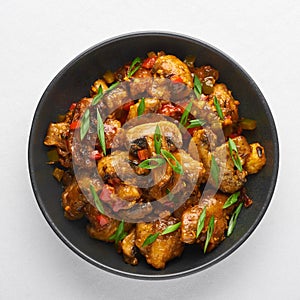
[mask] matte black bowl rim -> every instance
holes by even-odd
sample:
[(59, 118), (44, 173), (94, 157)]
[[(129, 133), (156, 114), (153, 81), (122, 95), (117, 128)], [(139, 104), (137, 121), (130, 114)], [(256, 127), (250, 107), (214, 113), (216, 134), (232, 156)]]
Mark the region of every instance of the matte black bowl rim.
[[(244, 243), (256, 228), (265, 214), (270, 202), (275, 189), (278, 174), (279, 164), (279, 145), (277, 131), (273, 117), (269, 107), (264, 97), (254, 81), (249, 75), (236, 61), (220, 50), (206, 42), (181, 33), (154, 31), (141, 31), (120, 35), (103, 41), (87, 49), (73, 59), (55, 76), (46, 89), (39, 102), (35, 111), (29, 137), (28, 146), (28, 162), (30, 178), (34, 194), (39, 207), (48, 223), (57, 235), (68, 247), (82, 258), (92, 264), (102, 269), (118, 275), (136, 279), (167, 279), (176, 278), (194, 273), (205, 269), (219, 262), (227, 257), (231, 254)], [(274, 156), (274, 164), (273, 175), (270, 181), (270, 187), (265, 205), (260, 211), (255, 221), (249, 229), (233, 246), (216, 258), (203, 265), (194, 268), (189, 270), (170, 274), (156, 275), (136, 274), (122, 271), (105, 265), (91, 258), (71, 243), (60, 231), (52, 220), (46, 210), (40, 195), (39, 190), (34, 178), (34, 171), (32, 168), (33, 157), (31, 152), (32, 146), (32, 137), (34, 129), (35, 118), (39, 113), (44, 103), (48, 92), (60, 79), (63, 74), (80, 59), (96, 49), (120, 40), (140, 36), (171, 37), (194, 42), (195, 43), (204, 46), (233, 63), (244, 73), (251, 85), (255, 87), (256, 91), (260, 96), (263, 105), (266, 112), (267, 118), (273, 130)]]

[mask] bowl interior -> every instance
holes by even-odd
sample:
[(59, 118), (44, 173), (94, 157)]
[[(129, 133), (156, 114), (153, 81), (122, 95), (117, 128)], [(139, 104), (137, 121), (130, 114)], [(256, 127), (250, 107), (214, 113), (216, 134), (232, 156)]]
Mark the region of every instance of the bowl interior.
[[(270, 110), (263, 96), (256, 85), (246, 72), (236, 63), (226, 55), (213, 47), (193, 38), (167, 33), (153, 33), (138, 33), (115, 38), (97, 45), (86, 51), (70, 62), (53, 80), (47, 88), (40, 101), (33, 120), (29, 142), (29, 165), (32, 184), (38, 203), (47, 221), (60, 238), (74, 251), (89, 262), (106, 270), (123, 275), (139, 278), (167, 278), (184, 275), (207, 267), (226, 257), (240, 246), (254, 230), (263, 216), (270, 202), (276, 182), (278, 167), (278, 143), (276, 130)], [(108, 70), (115, 70), (120, 66), (138, 56), (144, 57), (148, 51), (161, 51), (183, 58), (188, 55), (193, 55), (197, 56), (196, 65), (210, 64), (220, 72), (219, 82), (224, 82), (232, 92), (234, 97), (240, 101), (240, 115), (257, 120), (257, 130), (245, 134), (250, 142), (260, 141), (264, 146), (267, 158), (267, 164), (257, 176), (249, 176), (246, 186), (249, 194), (254, 200), (253, 204), (248, 210), (242, 210), (238, 223), (232, 235), (228, 238), (211, 253), (203, 255), (197, 246), (187, 246), (181, 258), (169, 262), (165, 270), (157, 271), (145, 263), (144, 259), (140, 259), (139, 266), (132, 266), (124, 263), (121, 255), (117, 254), (112, 245), (89, 238), (85, 228), (86, 220), (70, 221), (64, 218), (60, 200), (62, 189), (60, 185), (52, 176), (52, 168), (46, 164), (48, 148), (43, 145), (43, 141), (50, 122), (56, 122), (58, 114), (64, 114), (72, 102), (80, 100), (80, 98), (88, 95), (91, 84)]]

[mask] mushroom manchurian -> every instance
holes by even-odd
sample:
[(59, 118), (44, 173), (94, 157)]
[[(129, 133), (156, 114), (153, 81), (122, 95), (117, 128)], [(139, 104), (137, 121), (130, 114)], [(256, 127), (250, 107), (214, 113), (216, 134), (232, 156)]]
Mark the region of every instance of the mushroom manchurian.
[(62, 201), (65, 217), (70, 220), (87, 219), (87, 233), (93, 238), (109, 243), (114, 243), (118, 252), (123, 254), (125, 262), (136, 266), (143, 255), (147, 263), (157, 269), (164, 269), (167, 262), (181, 255), (191, 243), (203, 249), (203, 256), (219, 245), (232, 232), (241, 208), (250, 206), (253, 202), (246, 193), (245, 185), (248, 175), (258, 173), (266, 163), (264, 147), (256, 141), (249, 143), (243, 134), (245, 130), (254, 130), (257, 123), (253, 120), (239, 117), (238, 108), (243, 99), (237, 100), (225, 84), (219, 81), (219, 72), (210, 65), (195, 66), (195, 57), (189, 56), (182, 60), (174, 55), (162, 52), (151, 52), (143, 59), (138, 57), (122, 66), (113, 73), (110, 69), (92, 84), (89, 95), (72, 104), (58, 122), (49, 125), (44, 144), (53, 148), (49, 151), (49, 162), (54, 168), (53, 175), (63, 186)]

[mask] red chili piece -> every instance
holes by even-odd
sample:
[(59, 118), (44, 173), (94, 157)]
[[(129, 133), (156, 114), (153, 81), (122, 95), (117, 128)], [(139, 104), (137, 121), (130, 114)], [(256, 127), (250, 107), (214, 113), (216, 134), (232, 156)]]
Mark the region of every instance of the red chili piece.
[(147, 159), (149, 158), (149, 154), (147, 149), (140, 149), (142, 150), (138, 150), (137, 155), (138, 153), (138, 158), (142, 161)]
[(104, 155), (97, 150), (96, 150), (92, 151), (92, 152), (90, 156), (90, 158), (94, 160), (98, 160), (102, 158), (103, 156)]
[(70, 111), (73, 111), (76, 107), (77, 103), (75, 102), (73, 102), (69, 108)]
[(104, 225), (108, 224), (109, 220), (108, 219), (105, 215), (101, 214), (100, 214), (96, 216), (97, 221), (99, 222), (100, 226), (106, 226)]
[(142, 66), (142, 67), (148, 69), (152, 69), (153, 66), (157, 58), (158, 57), (155, 56), (147, 58), (143, 61)]
[(77, 121), (73, 121), (70, 125), (70, 129), (73, 130), (80, 127), (80, 121), (79, 120)]
[(179, 76), (178, 75), (174, 75), (170, 77), (171, 81), (175, 83), (183, 83), (183, 79)]
[(129, 111), (130, 109), (130, 108), (134, 103), (134, 101), (130, 101), (126, 103), (125, 103), (122, 108), (124, 109), (122, 110)]

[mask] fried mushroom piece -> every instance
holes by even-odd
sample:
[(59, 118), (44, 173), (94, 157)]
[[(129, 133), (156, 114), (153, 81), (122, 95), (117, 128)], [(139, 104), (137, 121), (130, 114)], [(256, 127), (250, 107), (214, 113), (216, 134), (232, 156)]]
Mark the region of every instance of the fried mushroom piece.
[(259, 172), (266, 163), (266, 158), (265, 154), (264, 147), (262, 146), (258, 143), (254, 143), (250, 144), (251, 151), (249, 155), (246, 160), (245, 166), (244, 167), (248, 174), (253, 174)]
[(152, 265), (155, 269), (164, 269), (167, 262), (175, 258), (180, 256), (183, 252), (184, 246), (180, 239), (180, 229), (168, 234), (164, 235), (159, 235), (153, 243), (143, 247), (143, 243), (150, 234), (154, 234), (158, 232), (162, 232), (169, 226), (178, 223), (179, 220), (173, 217), (170, 217), (165, 219), (161, 219), (151, 223), (138, 223), (136, 226), (136, 239), (135, 244), (139, 249), (142, 255), (144, 255), (146, 259), (148, 264)]
[(113, 119), (108, 118), (104, 123), (104, 131), (105, 137), (106, 149), (111, 149), (113, 145), (116, 146), (116, 141), (115, 143), (114, 139), (118, 132), (121, 127), (121, 124), (119, 120)]
[(59, 156), (58, 159), (61, 165), (67, 168), (71, 167), (71, 155), (69, 150), (68, 143), (66, 137), (68, 136), (69, 132), (69, 123), (65, 122), (60, 122), (58, 123), (50, 123), (49, 127), (48, 128), (47, 134), (44, 140), (44, 144), (48, 146), (56, 146), (56, 149)]
[[(224, 194), (219, 193), (215, 194), (211, 191), (203, 200), (202, 198), (200, 203), (188, 208), (183, 212), (181, 220), (182, 223), (181, 228), (181, 240), (185, 243), (190, 244), (199, 243), (202, 248), (204, 248), (209, 221), (212, 216), (214, 216), (214, 230), (212, 236), (210, 240), (207, 249), (207, 253), (213, 249), (220, 243), (225, 239), (225, 232), (228, 226), (228, 222), (231, 215), (236, 205), (233, 205), (225, 209), (222, 208), (224, 204), (229, 197)], [(205, 219), (204, 226), (198, 238), (196, 236), (197, 228), (197, 224), (204, 207), (206, 207), (206, 215)]]
[[(144, 114), (151, 113), (155, 113), (159, 110), (161, 106), (161, 102), (159, 99), (153, 98), (144, 98), (145, 105), (145, 109), (143, 113)], [(137, 111), (141, 101), (140, 99), (137, 103), (131, 106), (128, 115), (127, 120), (133, 119), (139, 116)]]
[(91, 97), (95, 97), (98, 93), (99, 92), (99, 88), (101, 87), (103, 92), (104, 92), (108, 89), (107, 85), (105, 81), (101, 79), (99, 79), (95, 81), (91, 87), (90, 92)]
[[(115, 233), (120, 223), (120, 221), (109, 217), (100, 213), (97, 208), (90, 204), (87, 204), (84, 209), (85, 217), (88, 219), (89, 223), (87, 226), (87, 231), (90, 237), (99, 240), (107, 242), (113, 242), (113, 240), (109, 238)], [(124, 229), (125, 232), (127, 232), (131, 229), (132, 225), (128, 223), (125, 222)]]
[(206, 182), (208, 178), (210, 170), (211, 158), (211, 152), (215, 150), (216, 147), (217, 137), (213, 132), (212, 130), (208, 129), (201, 129), (199, 130), (198, 130), (194, 133), (189, 145), (189, 149), (188, 150), (191, 156), (196, 160), (198, 156), (203, 165), (205, 170), (205, 174), (203, 176), (203, 182)]
[[(117, 229), (119, 224), (120, 224), (120, 221), (111, 218), (107, 216), (103, 216), (93, 205), (89, 204), (87, 204), (84, 210), (86, 218), (89, 220), (89, 224), (87, 226), (87, 231), (90, 237), (96, 239), (107, 242), (113, 242), (109, 238), (114, 234)], [(106, 220), (105, 222), (101, 222), (101, 218), (100, 216)]]
[(176, 152), (175, 151), (174, 156), (183, 168), (183, 175), (180, 175), (171, 168), (169, 164), (164, 165), (165, 168), (162, 167), (151, 170), (156, 184), (149, 190), (149, 194), (155, 199), (159, 199), (166, 195), (166, 190), (170, 191), (179, 199), (187, 199), (190, 195), (190, 191), (194, 190), (195, 186), (201, 182), (205, 171), (202, 163), (198, 161), (193, 159), (190, 155), (183, 150), (180, 150)]
[(219, 72), (215, 69), (208, 65), (203, 65), (203, 66), (192, 68), (192, 72), (198, 77), (202, 84), (202, 90), (205, 95), (212, 93), (214, 84), (218, 80), (219, 76)]
[[(142, 186), (147, 181), (147, 177), (137, 176), (139, 173), (139, 169), (142, 169), (137, 166), (132, 166), (132, 162), (129, 159), (129, 155), (127, 151), (120, 151), (116, 150), (110, 155), (105, 156), (98, 161), (97, 169), (100, 176), (101, 176), (105, 183), (113, 184), (118, 183), (119, 185), (122, 181), (125, 185), (131, 185), (133, 189), (138, 185)], [(140, 194), (138, 192), (133, 194)], [(140, 173), (144, 170), (143, 168)]]
[(158, 57), (152, 69), (152, 72), (161, 76), (172, 79), (172, 76), (180, 77), (183, 82), (184, 83), (191, 88), (193, 88), (193, 79), (190, 71), (186, 64), (181, 61), (180, 59), (173, 55), (165, 55)]
[[(239, 171), (235, 166), (230, 154), (228, 143), (224, 143), (219, 147), (217, 147), (213, 154), (218, 165), (220, 169), (219, 178), (220, 182), (220, 186), (219, 188), (222, 192), (231, 194), (237, 191), (242, 188), (246, 181), (246, 175), (248, 174), (246, 170)], [(242, 166), (244, 165), (247, 158), (250, 153), (250, 147), (245, 137), (241, 136), (237, 136), (239, 137), (233, 138), (233, 140), (237, 146), (238, 154), (240, 158)]]
[(237, 122), (239, 117), (238, 113), (238, 109), (239, 101), (235, 100), (232, 95), (230, 90), (229, 90), (225, 84), (221, 83), (219, 84), (215, 84), (213, 87), (213, 92), (210, 94), (209, 99), (209, 103), (211, 107), (215, 112), (216, 109), (214, 103), (214, 97), (216, 97), (219, 103), (223, 113), (224, 117), (224, 121), (222, 121), (224, 126), (230, 125)]
[(135, 228), (132, 228), (128, 235), (122, 240), (121, 244), (121, 248), (125, 262), (132, 265), (136, 265), (138, 264), (138, 260), (136, 256), (137, 252), (137, 249), (135, 245), (136, 235)]
[(64, 209), (64, 215), (67, 219), (72, 220), (76, 220), (81, 219), (84, 215), (84, 208), (87, 203), (87, 201), (85, 197), (82, 193), (77, 182), (74, 178), (71, 183), (67, 186), (62, 194), (62, 205)]
[(56, 146), (66, 151), (67, 149), (66, 137), (69, 131), (69, 124), (65, 122), (61, 122), (59, 123), (50, 123), (49, 127), (48, 128), (47, 134), (44, 140), (44, 144), (48, 146)]

